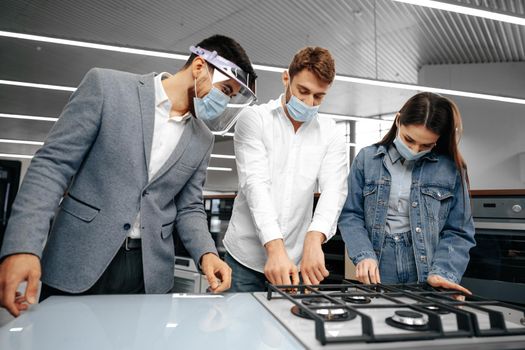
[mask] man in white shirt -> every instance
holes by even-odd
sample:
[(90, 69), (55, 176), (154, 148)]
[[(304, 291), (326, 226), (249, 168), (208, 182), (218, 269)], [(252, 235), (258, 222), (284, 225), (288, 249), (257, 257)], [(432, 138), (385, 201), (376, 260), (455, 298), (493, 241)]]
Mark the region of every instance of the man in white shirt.
[[(248, 292), (264, 290), (266, 280), (273, 284), (287, 285), (299, 283), (299, 269), (304, 283), (316, 285), (328, 276), (321, 245), (335, 234), (338, 218), (347, 194), (347, 162), (344, 138), (337, 132), (334, 120), (319, 118), (317, 112), (335, 76), (334, 61), (327, 49), (316, 47), (306, 47), (295, 55), (287, 71), (283, 72), (282, 79), (285, 91), (279, 98), (258, 106), (247, 107), (241, 114), (235, 129), (234, 143), (239, 179), (239, 190), (228, 229), (224, 241), (227, 252), (225, 260), (232, 269), (232, 292)], [(318, 183), (321, 193), (315, 212), (312, 218), (313, 200)]]

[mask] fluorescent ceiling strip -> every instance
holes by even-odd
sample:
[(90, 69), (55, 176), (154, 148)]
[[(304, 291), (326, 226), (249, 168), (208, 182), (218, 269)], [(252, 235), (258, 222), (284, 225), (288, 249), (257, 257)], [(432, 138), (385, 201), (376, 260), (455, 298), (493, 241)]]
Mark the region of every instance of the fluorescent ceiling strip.
[(232, 171), (232, 168), (222, 167), (208, 167), (207, 170), (218, 171)]
[(16, 81), (4, 80), (0, 80), (0, 84), (5, 85), (17, 86), (24, 87), (28, 87), (44, 89), (55, 90), (64, 91), (68, 91), (72, 92), (76, 90), (76, 88), (75, 87), (71, 87), (56, 85), (43, 84), (37, 83), (33, 83)]
[(287, 70), (287, 68), (264, 65), (252, 64), (254, 65), (252, 65), (254, 69), (259, 70), (272, 72), (281, 73), (286, 70)]
[(18, 154), (4, 153), (0, 153), (0, 158), (5, 157), (3, 158), (8, 158), (25, 159), (31, 159), (34, 157), (31, 155)]
[(371, 121), (380, 122), (389, 121), (385, 119), (372, 118), (368, 117), (352, 116), (324, 113), (318, 113), (319, 117), (328, 118), (336, 120), (355, 121)]
[(165, 52), (132, 48), (128, 47), (93, 43), (81, 41), (64, 39), (35, 35), (3, 31), (0, 31), (0, 36), (36, 41), (72, 46), (89, 48), (110, 51), (149, 56), (166, 58), (180, 60), (187, 60), (190, 55), (184, 55)]
[(0, 143), (20, 144), (34, 145), (38, 145), (40, 146), (44, 144), (44, 142), (38, 141), (29, 141), (23, 140), (5, 139), (0, 139)]
[[(525, 99), (519, 98), (477, 93), (447, 89), (435, 88), (417, 85), (356, 77), (340, 75), (336, 75), (335, 80), (346, 82), (368, 85), (386, 87), (416, 91), (426, 91), (458, 96), (521, 104), (525, 104)], [(186, 60), (188, 55), (173, 54), (148, 50), (136, 49), (110, 45), (95, 44), (86, 42), (33, 35), (4, 31), (0, 31), (0, 36), (60, 44), (77, 46), (121, 52), (169, 58), (179, 60)], [(60, 90), (73, 91), (77, 88), (52, 85), (9, 81), (5, 80), (0, 80), (0, 84), (4, 84), (22, 86), (31, 86), (33, 87)], [(254, 65), (254, 69), (276, 72), (282, 72), (286, 68), (263, 65)], [(424, 1), (414, 1), (415, 4), (419, 4)], [(429, 1), (427, 2), (438, 3), (435, 1)], [(398, 2), (403, 0), (394, 0)]]
[(14, 114), (0, 113), (0, 118), (17, 119), (26, 120), (47, 121), (52, 122), (56, 122), (59, 118), (51, 117), (36, 116), (26, 115), (20, 115)]
[(456, 90), (437, 88), (419, 85), (378, 80), (354, 77), (350, 76), (336, 75), (335, 80), (360, 84), (370, 85), (384, 87), (417, 91), (424, 91), (450, 95), (497, 101), (520, 104), (525, 104), (525, 99), (519, 98), (494, 95), (478, 93)]
[(231, 155), (215, 154), (211, 154), (211, 158), (228, 159), (234, 159), (236, 158), (235, 155)]
[(521, 25), (525, 25), (525, 18), (516, 16), (509, 15), (497, 12), (474, 8), (469, 6), (465, 6), (446, 2), (430, 0), (391, 0), (395, 1), (409, 4), (419, 6), (432, 8), (442, 10), (463, 14), (478, 17), (514, 24)]

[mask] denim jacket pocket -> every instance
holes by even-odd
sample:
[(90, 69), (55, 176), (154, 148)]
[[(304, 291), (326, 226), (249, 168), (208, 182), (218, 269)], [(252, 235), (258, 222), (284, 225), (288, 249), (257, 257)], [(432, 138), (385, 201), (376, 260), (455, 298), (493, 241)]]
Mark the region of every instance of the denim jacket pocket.
[(444, 221), (448, 216), (450, 206), (454, 196), (453, 192), (449, 189), (433, 186), (426, 186), (421, 188), (422, 198), (424, 202), (427, 216), (428, 218), (437, 222)]

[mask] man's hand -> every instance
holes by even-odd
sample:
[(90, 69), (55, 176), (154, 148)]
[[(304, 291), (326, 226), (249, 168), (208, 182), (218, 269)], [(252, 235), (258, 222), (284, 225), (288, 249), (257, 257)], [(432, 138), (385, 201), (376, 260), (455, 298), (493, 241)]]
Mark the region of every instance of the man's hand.
[(359, 262), (356, 267), (356, 276), (357, 280), (365, 284), (373, 284), (380, 283), (380, 277), (377, 260), (371, 258), (367, 258)]
[[(15, 317), (19, 316), (21, 311), (26, 310), (29, 304), (35, 304), (37, 301), (37, 297), (39, 282), (41, 275), (41, 267), (39, 258), (32, 254), (15, 254), (5, 258), (0, 267), (0, 305), (4, 307)], [(22, 281), (27, 281), (27, 286), (24, 295), (16, 291)]]
[(264, 274), (270, 283), (278, 285), (295, 285), (299, 284), (299, 276), (297, 267), (289, 258), (284, 247), (284, 243), (282, 239), (276, 239), (266, 243), (265, 246), (268, 258), (264, 270)]
[[(472, 295), (472, 292), (465, 288), (438, 275), (429, 275), (427, 279), (428, 284), (429, 284), (433, 287), (437, 287), (446, 289), (457, 290), (463, 293), (468, 295)], [(460, 301), (464, 301), (465, 299), (464, 295), (458, 295), (452, 295), (453, 298)]]
[(216, 255), (212, 253), (205, 253), (201, 258), (201, 268), (207, 279), (210, 286), (210, 290), (214, 293), (219, 293), (225, 291), (231, 287), (231, 279), (232, 271), (230, 267)]
[(325, 266), (324, 254), (321, 247), (326, 238), (323, 233), (316, 231), (311, 231), (306, 234), (304, 244), (301, 265), (301, 274), (305, 285), (318, 285), (324, 278), (328, 277), (329, 273)]

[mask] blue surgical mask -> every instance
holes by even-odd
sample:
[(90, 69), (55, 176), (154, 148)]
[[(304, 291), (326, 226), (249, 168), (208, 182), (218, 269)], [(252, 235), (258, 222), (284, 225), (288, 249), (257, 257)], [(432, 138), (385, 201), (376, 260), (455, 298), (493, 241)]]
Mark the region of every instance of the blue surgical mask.
[(309, 106), (303, 102), (293, 95), (292, 95), (290, 99), (286, 105), (289, 115), (296, 121), (305, 123), (311, 120), (316, 116), (318, 112), (319, 106)]
[(394, 140), (394, 143), (398, 152), (405, 160), (412, 161), (420, 159), (422, 157), (430, 152), (431, 150), (427, 150), (415, 153), (400, 139), (399, 134), (398, 134)]
[(194, 97), (194, 106), (196, 117), (202, 120), (213, 120), (217, 118), (222, 115), (226, 108), (231, 98), (225, 94), (215, 87), (213, 87), (207, 95), (202, 98)]
[[(231, 98), (215, 87), (213, 85), (209, 93), (202, 98), (195, 97), (193, 98), (194, 106), (196, 117), (204, 121), (208, 121), (213, 120), (221, 116), (224, 112)], [(196, 86), (196, 79), (195, 82), (195, 92), (197, 91)], [(208, 70), (208, 75), (211, 81), (211, 77)]]

